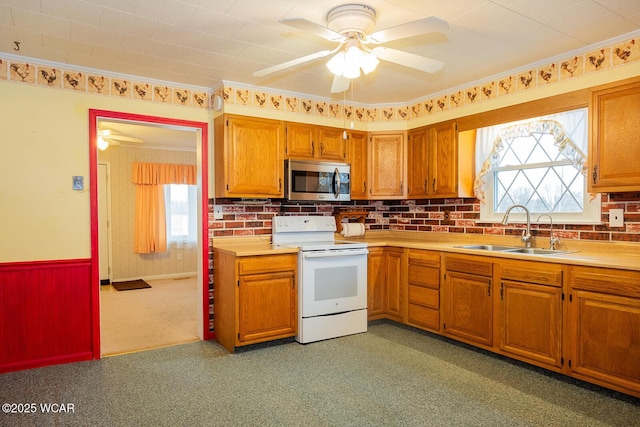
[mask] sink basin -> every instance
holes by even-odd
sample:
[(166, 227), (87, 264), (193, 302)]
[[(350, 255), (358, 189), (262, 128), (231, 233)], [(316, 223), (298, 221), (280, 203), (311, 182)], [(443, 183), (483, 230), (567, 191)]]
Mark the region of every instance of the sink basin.
[(489, 245), (463, 245), (461, 246), (456, 246), (456, 248), (469, 249), (483, 250), (492, 251), (509, 251), (514, 250), (519, 248), (511, 246)]
[(516, 247), (512, 246), (490, 245), (477, 244), (473, 245), (467, 245), (455, 246), (456, 248), (488, 251), (501, 252), (517, 253), (521, 254), (544, 255), (556, 255), (568, 253), (573, 251), (552, 250), (550, 249), (536, 248)]
[(529, 254), (540, 255), (555, 255), (567, 253), (568, 251), (553, 250), (549, 249), (537, 248), (519, 248), (510, 250), (506, 252), (517, 253)]

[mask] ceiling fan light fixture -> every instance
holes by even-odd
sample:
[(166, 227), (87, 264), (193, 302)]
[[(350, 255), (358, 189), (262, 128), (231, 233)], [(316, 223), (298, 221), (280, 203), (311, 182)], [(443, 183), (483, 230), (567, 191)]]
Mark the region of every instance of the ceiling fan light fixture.
[(378, 59), (375, 54), (366, 52), (364, 52), (361, 62), (361, 67), (365, 75), (375, 70), (380, 61)]
[(345, 65), (345, 53), (342, 51), (340, 51), (330, 59), (326, 64), (327, 68), (335, 75), (342, 75), (344, 71)]

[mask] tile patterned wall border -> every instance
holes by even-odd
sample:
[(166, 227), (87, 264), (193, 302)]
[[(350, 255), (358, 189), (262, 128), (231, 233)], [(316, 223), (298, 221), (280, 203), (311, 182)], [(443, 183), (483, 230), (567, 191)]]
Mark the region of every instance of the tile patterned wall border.
[(611, 45), (607, 47), (572, 55), (562, 60), (552, 62), (521, 72), (517, 72), (461, 89), (454, 89), (448, 93), (411, 101), (410, 105), (384, 106), (352, 105), (348, 103), (294, 96), (289, 94), (264, 92), (262, 89), (250, 88), (234, 82), (227, 82), (215, 89), (215, 94), (223, 98), (225, 105), (232, 105), (337, 119), (343, 119), (369, 123), (384, 122), (407, 121), (474, 104), (527, 91), (617, 67), (640, 61), (640, 38), (634, 37)]
[(117, 76), (97, 70), (89, 71), (76, 69), (65, 64), (45, 65), (35, 59), (27, 58), (20, 60), (13, 57), (0, 55), (0, 80), (51, 88), (84, 92), (100, 95), (198, 108), (214, 109), (214, 96), (220, 96), (225, 104), (313, 116), (356, 121), (366, 123), (407, 121), (518, 93), (640, 61), (640, 37), (633, 37), (606, 47), (594, 49), (571, 55), (564, 59), (476, 84), (462, 89), (454, 89), (450, 92), (412, 101), (408, 105), (376, 106), (340, 102), (289, 93), (267, 92), (260, 88), (248, 88), (234, 82), (227, 82), (216, 88), (187, 88), (167, 83), (152, 82), (135, 76)]
[(211, 109), (212, 90), (206, 89), (199, 90), (144, 81), (144, 79), (133, 77), (117, 77), (99, 71), (89, 72), (82, 70), (75, 70), (71, 67), (67, 68), (63, 66), (41, 65), (35, 60), (21, 61), (14, 59), (8, 59), (0, 55), (0, 80), (7, 80), (13, 82), (55, 89), (68, 90), (106, 96), (190, 107)]

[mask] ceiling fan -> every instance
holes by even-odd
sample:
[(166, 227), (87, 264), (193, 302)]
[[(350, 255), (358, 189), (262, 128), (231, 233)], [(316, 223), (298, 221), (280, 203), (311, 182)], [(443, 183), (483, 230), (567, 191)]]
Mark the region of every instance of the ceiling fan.
[(339, 44), (333, 50), (324, 50), (254, 72), (254, 77), (260, 77), (334, 54), (326, 65), (335, 75), (331, 90), (332, 94), (342, 92), (349, 88), (350, 80), (360, 75), (360, 68), (366, 74), (376, 68), (379, 59), (430, 73), (438, 72), (444, 67), (444, 63), (437, 60), (382, 46), (383, 43), (433, 32), (442, 32), (448, 29), (448, 22), (436, 17), (428, 17), (371, 33), (376, 24), (376, 11), (369, 6), (358, 4), (348, 4), (334, 8), (328, 12), (326, 19), (327, 23), (326, 27), (301, 18), (284, 19), (279, 22)]
[(99, 128), (98, 131), (98, 148), (101, 150), (106, 150), (110, 145), (117, 146), (121, 144), (121, 142), (126, 143), (130, 143), (139, 144), (144, 142), (144, 140), (139, 138), (122, 135), (121, 133), (111, 129), (105, 128)]

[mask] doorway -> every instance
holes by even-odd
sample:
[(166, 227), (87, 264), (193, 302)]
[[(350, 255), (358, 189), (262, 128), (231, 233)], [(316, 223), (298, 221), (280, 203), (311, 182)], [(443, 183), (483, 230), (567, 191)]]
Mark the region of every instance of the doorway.
[[(104, 239), (100, 237), (100, 205), (98, 201), (98, 149), (98, 141), (97, 134), (99, 126), (102, 122), (112, 124), (119, 123), (138, 126), (142, 130), (158, 129), (189, 131), (193, 136), (192, 142), (195, 147), (198, 176), (197, 195), (198, 216), (197, 271), (196, 283), (197, 289), (197, 299), (193, 308), (197, 315), (197, 336), (200, 340), (213, 338), (209, 332), (209, 312), (208, 235), (207, 219), (208, 215), (208, 164), (207, 160), (208, 134), (208, 123), (187, 121), (167, 118), (98, 110), (90, 110), (90, 149), (91, 157), (90, 174), (92, 245), (92, 253), (93, 317), (93, 357), (98, 359), (101, 355), (100, 298), (100, 284), (104, 277), (100, 267), (101, 258), (100, 251), (108, 250), (103, 247)], [(128, 136), (134, 139), (144, 139), (137, 136)]]

